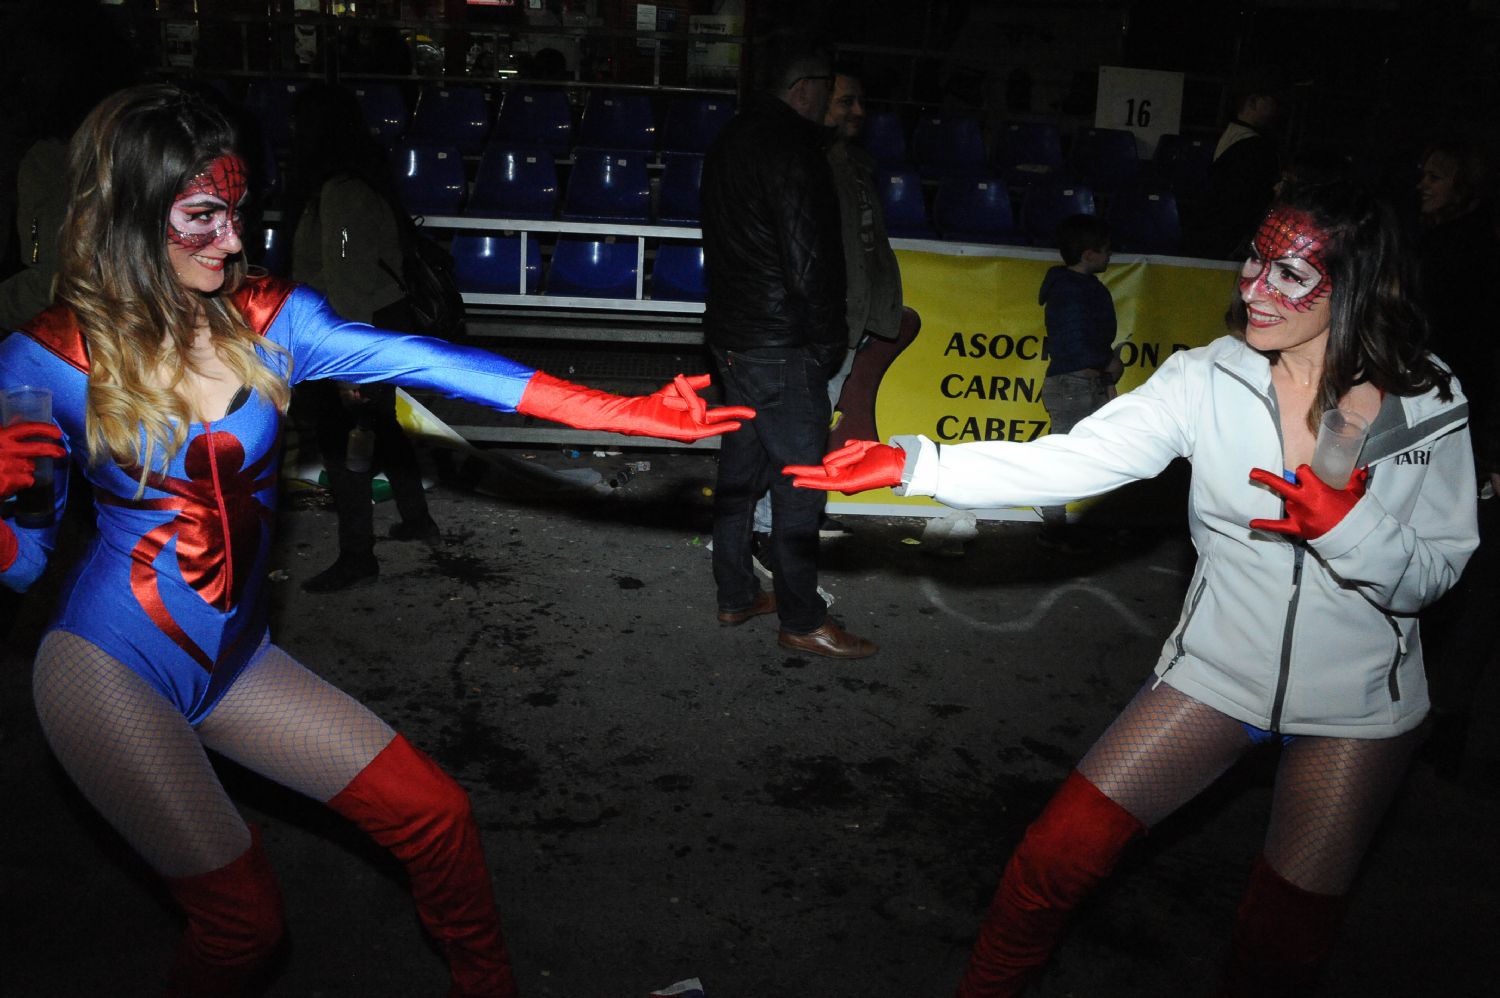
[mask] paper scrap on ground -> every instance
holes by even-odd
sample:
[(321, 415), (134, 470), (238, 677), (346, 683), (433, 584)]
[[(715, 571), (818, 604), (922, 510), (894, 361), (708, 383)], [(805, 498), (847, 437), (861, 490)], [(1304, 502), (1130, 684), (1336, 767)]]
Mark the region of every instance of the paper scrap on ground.
[(699, 979), (691, 978), (652, 992), (649, 998), (705, 998), (705, 994)]

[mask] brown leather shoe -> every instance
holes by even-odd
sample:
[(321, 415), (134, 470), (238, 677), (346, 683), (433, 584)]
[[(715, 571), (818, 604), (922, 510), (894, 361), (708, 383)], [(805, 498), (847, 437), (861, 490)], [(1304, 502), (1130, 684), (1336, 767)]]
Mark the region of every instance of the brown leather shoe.
[(774, 592), (766, 591), (760, 591), (755, 597), (749, 607), (735, 611), (720, 610), (716, 616), (720, 624), (726, 626), (733, 626), (741, 624), (756, 616), (772, 613), (776, 610), (776, 598)]
[(827, 657), (852, 659), (868, 657), (876, 653), (878, 646), (870, 640), (853, 635), (844, 630), (831, 619), (826, 619), (824, 624), (812, 632), (802, 634), (781, 630), (778, 636), (778, 642), (781, 647)]

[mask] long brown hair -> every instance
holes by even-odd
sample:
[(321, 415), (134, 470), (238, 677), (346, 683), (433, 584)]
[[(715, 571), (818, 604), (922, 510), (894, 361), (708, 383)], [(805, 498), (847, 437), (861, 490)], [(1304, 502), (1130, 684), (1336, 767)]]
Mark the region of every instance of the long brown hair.
[(91, 460), (111, 459), (140, 467), (143, 481), (153, 466), (164, 469), (184, 443), (195, 414), (181, 388), (198, 323), (206, 320), (216, 353), (244, 384), (284, 411), (291, 396), (288, 381), (256, 349), (280, 350), (252, 332), (229, 297), (245, 280), (246, 265), (242, 254), (227, 260), (222, 290), (207, 296), (184, 287), (175, 276), (167, 252), (166, 224), (171, 204), (193, 176), (236, 146), (236, 134), (227, 117), (202, 97), (170, 85), (150, 84), (121, 90), (98, 104), (75, 134), (69, 152), (71, 199), (61, 232), (56, 297), (73, 311), (87, 346), (91, 362), (86, 423)]
[[(1428, 323), (1414, 296), (1413, 254), (1390, 206), (1354, 182), (1346, 180), (1289, 184), (1269, 209), (1287, 208), (1304, 212), (1330, 236), (1323, 256), (1331, 283), (1329, 335), (1320, 386), (1306, 419), (1314, 431), (1323, 412), (1337, 405), (1354, 385), (1367, 382), (1391, 395), (1414, 396), (1436, 389), (1444, 401), (1452, 399), (1449, 375), (1427, 353)], [(1237, 291), (1225, 320), (1232, 334), (1244, 339), (1248, 309)], [(1273, 364), (1278, 352), (1265, 352)]]

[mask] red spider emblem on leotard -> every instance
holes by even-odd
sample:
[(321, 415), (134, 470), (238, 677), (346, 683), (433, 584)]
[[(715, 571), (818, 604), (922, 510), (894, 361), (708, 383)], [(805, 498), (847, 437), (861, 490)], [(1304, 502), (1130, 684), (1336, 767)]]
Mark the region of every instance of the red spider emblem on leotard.
[[(184, 459), (186, 480), (152, 472), (147, 478), (148, 486), (170, 494), (167, 498), (133, 499), (101, 494), (103, 502), (137, 510), (173, 510), (177, 515), (146, 533), (132, 551), (131, 586), (136, 599), (158, 627), (210, 672), (214, 660), (187, 635), (169, 613), (161, 597), (154, 562), (166, 545), (175, 537), (177, 562), (183, 579), (212, 607), (225, 613), (237, 604), (260, 545), (263, 525), (272, 519), (273, 511), (256, 499), (256, 493), (275, 486), (277, 476), (273, 461), (279, 445), (269, 447), (261, 458), (245, 468), (243, 443), (231, 434), (210, 429), (189, 442)], [(139, 467), (124, 469), (126, 473), (139, 478)]]

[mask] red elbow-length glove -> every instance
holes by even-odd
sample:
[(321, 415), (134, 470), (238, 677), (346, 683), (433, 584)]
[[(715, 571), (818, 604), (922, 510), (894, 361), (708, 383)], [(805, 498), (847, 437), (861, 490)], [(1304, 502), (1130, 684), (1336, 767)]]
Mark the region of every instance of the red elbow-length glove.
[(648, 396), (621, 396), (576, 385), (537, 371), (528, 384), (517, 406), (517, 412), (562, 423), (579, 429), (593, 429), (687, 441), (696, 440), (737, 430), (741, 420), (755, 418), (755, 409), (742, 406), (710, 408), (697, 392), (711, 383), (709, 375), (677, 375), (672, 383)]
[(798, 487), (828, 491), (839, 491), (849, 496), (866, 490), (899, 485), (906, 458), (904, 449), (868, 440), (855, 440), (827, 455), (821, 465), (785, 466), (782, 474), (794, 476), (793, 484)]
[[(52, 423), (20, 422), (0, 428), (0, 500), (6, 499), (35, 483), (34, 472), (36, 459), (42, 457), (61, 458), (67, 455), (60, 443), (62, 431)], [(0, 571), (7, 569), (13, 564), (18, 552), (18, 542), (9, 525), (0, 520)]]
[(1285, 518), (1278, 520), (1252, 519), (1249, 528), (1279, 533), (1310, 540), (1321, 536), (1334, 528), (1366, 493), (1368, 468), (1357, 469), (1351, 476), (1348, 485), (1341, 490), (1325, 484), (1312, 473), (1310, 466), (1303, 464), (1296, 469), (1297, 484), (1288, 481), (1282, 476), (1260, 468), (1250, 470), (1250, 479), (1264, 485), (1281, 496), (1285, 504)]

